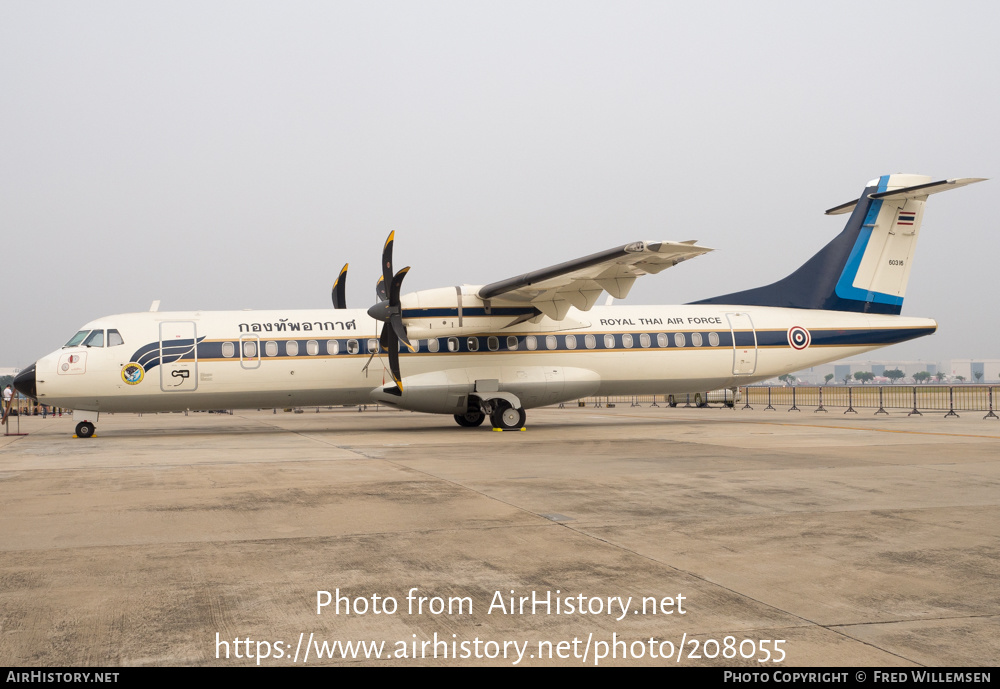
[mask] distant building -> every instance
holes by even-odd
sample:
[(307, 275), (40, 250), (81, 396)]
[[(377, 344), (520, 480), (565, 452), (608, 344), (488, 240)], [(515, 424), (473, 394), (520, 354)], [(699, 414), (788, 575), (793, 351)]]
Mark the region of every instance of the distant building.
[[(913, 361), (870, 360), (866, 361), (848, 360), (835, 362), (802, 370), (791, 374), (803, 384), (824, 384), (826, 375), (833, 374), (830, 384), (842, 384), (846, 377), (854, 383), (853, 374), (859, 371), (870, 371), (877, 377), (883, 377), (888, 370), (898, 369), (903, 370), (905, 377), (898, 382), (904, 384), (912, 384), (914, 375), (926, 370), (932, 377), (941, 371), (945, 376), (945, 380), (954, 380), (961, 375), (965, 382), (1000, 383), (1000, 359), (953, 359), (945, 362)], [(975, 375), (978, 371), (982, 375), (978, 381)]]

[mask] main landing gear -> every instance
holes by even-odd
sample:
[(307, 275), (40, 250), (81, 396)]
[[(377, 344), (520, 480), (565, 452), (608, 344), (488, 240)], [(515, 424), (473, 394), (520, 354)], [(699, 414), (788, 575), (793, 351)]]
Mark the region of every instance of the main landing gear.
[(96, 430), (95, 424), (89, 421), (82, 421), (76, 425), (75, 432), (78, 438), (89, 438), (93, 436)]
[(524, 430), (526, 415), (525, 410), (519, 406), (519, 400), (511, 395), (486, 399), (471, 399), (471, 404), (464, 414), (457, 414), (453, 416), (459, 425), (465, 427), (476, 427), (481, 425), (488, 415), (494, 430)]
[(479, 408), (473, 409), (471, 408), (463, 414), (458, 414), (454, 415), (455, 420), (460, 426), (467, 427), (476, 427), (482, 424), (486, 416)]

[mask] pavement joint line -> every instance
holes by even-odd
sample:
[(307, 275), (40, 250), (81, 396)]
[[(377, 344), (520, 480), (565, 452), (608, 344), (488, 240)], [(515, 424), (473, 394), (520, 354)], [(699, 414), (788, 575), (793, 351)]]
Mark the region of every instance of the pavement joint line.
[(680, 568), (647, 555), (641, 554), (630, 548), (614, 544), (598, 536), (584, 533), (566, 523), (557, 523), (561, 526), (615, 548), (632, 554), (642, 559), (653, 562), (660, 566), (666, 567), (676, 572), (729, 592), (738, 598), (750, 600), (768, 608), (778, 611), (793, 618), (801, 620), (805, 624), (786, 627), (804, 629), (819, 628), (910, 662), (923, 666), (917, 661), (885, 648), (876, 645), (868, 641), (854, 637), (841, 630), (832, 628), (845, 625), (832, 625), (822, 624), (746, 593), (738, 591), (719, 582), (711, 580), (692, 571)]
[[(562, 527), (583, 538), (594, 541), (618, 551), (627, 553), (638, 558), (700, 581), (707, 585), (723, 589), (738, 597), (751, 600), (761, 605), (780, 612), (793, 618), (801, 620), (807, 625), (825, 628), (825, 626), (772, 604), (738, 591), (690, 571), (638, 552), (634, 549), (612, 542), (595, 534), (589, 533), (564, 522), (554, 522), (541, 514), (497, 497), (487, 495), (480, 490), (453, 480), (437, 476), (424, 470), (413, 469), (420, 473), (469, 491), (488, 500), (501, 503), (517, 511), (543, 519), (552, 525)], [(831, 632), (849, 638), (853, 638), (845, 633), (831, 629)], [(397, 466), (403, 466), (394, 460), (384, 459), (387, 463)], [(884, 649), (878, 649), (901, 657)]]
[[(363, 459), (372, 459), (372, 458), (349, 447), (343, 446), (318, 437), (315, 437), (304, 432), (292, 430), (279, 425), (270, 421), (265, 420), (261, 422), (271, 427), (290, 434), (297, 435), (311, 441), (348, 452), (357, 457)], [(240, 416), (249, 421), (250, 419)]]
[[(700, 419), (695, 423), (737, 423), (755, 425), (766, 425), (831, 429), (880, 432), (892, 433), (957, 437), (982, 438), (1000, 440), (1000, 435), (988, 435), (953, 433), (926, 431), (904, 430), (858, 427), (822, 424), (794, 423), (787, 423), (772, 421), (756, 421), (736, 419)], [(659, 420), (646, 416), (639, 416), (630, 414), (620, 415), (605, 414), (602, 416), (620, 418), (624, 416), (631, 418), (645, 419), (654, 422)], [(671, 421), (684, 421), (680, 419), (671, 419)]]

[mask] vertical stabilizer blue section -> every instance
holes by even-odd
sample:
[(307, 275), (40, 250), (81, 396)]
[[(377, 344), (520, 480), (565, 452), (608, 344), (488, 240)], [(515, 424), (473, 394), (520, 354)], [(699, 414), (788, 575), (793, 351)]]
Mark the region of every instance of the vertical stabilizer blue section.
[(903, 296), (883, 294), (854, 286), (862, 261), (868, 248), (872, 232), (883, 208), (883, 201), (870, 199), (870, 195), (885, 192), (889, 185), (890, 175), (879, 177), (876, 184), (867, 187), (857, 201), (846, 225), (841, 233), (798, 269), (783, 279), (769, 285), (694, 302), (694, 304), (727, 304), (747, 306), (765, 306), (890, 314), (900, 314)]

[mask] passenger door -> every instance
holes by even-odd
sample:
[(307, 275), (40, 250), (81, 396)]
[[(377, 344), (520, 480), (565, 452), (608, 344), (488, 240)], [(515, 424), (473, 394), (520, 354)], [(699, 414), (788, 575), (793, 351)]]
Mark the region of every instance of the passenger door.
[(168, 321), (160, 323), (160, 389), (165, 392), (190, 392), (196, 390), (198, 385), (196, 323), (188, 321)]

